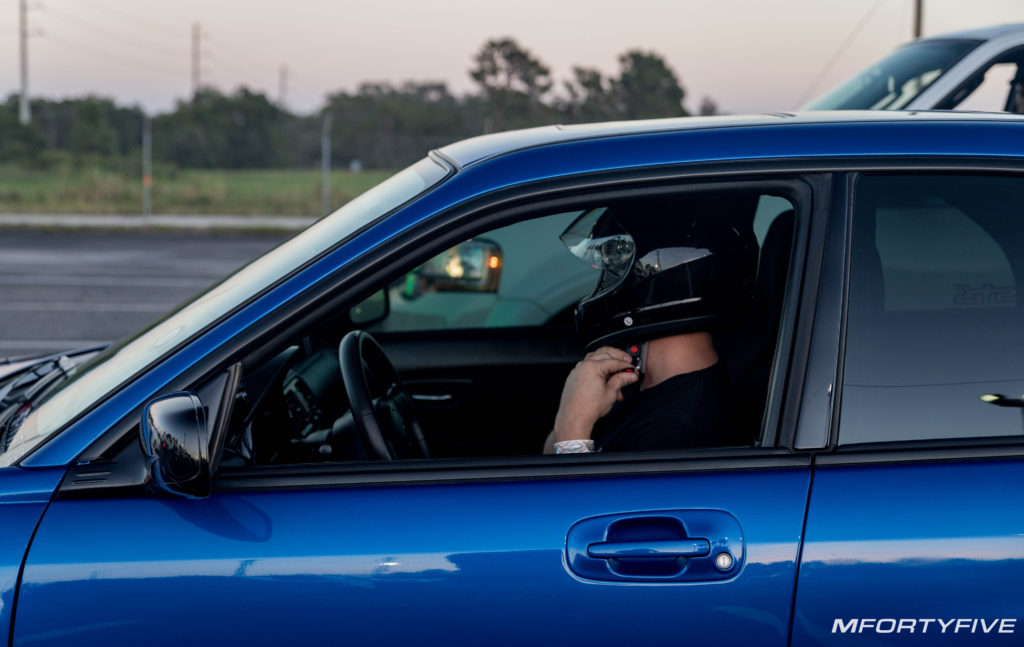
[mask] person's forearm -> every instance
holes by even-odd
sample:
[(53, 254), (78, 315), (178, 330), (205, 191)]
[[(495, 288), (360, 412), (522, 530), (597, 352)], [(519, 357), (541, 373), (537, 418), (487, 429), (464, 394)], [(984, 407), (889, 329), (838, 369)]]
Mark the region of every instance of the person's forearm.
[(582, 408), (571, 411), (566, 407), (559, 409), (554, 424), (552, 435), (554, 441), (590, 439), (594, 425), (599, 417), (599, 413)]
[(582, 439), (555, 441), (556, 436), (554, 430), (548, 434), (544, 444), (543, 453), (547, 455), (555, 454), (578, 453), (591, 453), (597, 451), (593, 439)]

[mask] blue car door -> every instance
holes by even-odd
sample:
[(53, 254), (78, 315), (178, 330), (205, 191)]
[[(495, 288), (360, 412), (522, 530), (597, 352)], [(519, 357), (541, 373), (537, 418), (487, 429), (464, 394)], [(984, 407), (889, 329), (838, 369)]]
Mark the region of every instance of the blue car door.
[[(773, 307), (782, 312), (780, 333), (770, 335), (771, 378), (760, 441), (745, 447), (577, 456), (524, 456), (359, 463), (277, 464), (219, 470), (208, 499), (188, 499), (96, 484), (106, 478), (101, 460), (75, 466), (37, 528), (23, 571), (12, 636), (16, 645), (118, 644), (179, 645), (192, 643), (261, 645), (341, 643), (382, 645), (675, 644), (731, 644), (781, 646), (788, 645), (805, 511), (811, 483), (811, 456), (793, 449), (810, 330), (814, 323), (824, 227), (823, 199), (811, 200), (811, 183), (773, 179), (743, 184), (743, 191), (789, 196), (776, 211), (796, 206), (796, 235), (786, 234), (781, 279)], [(112, 461), (138, 450), (138, 438), (127, 435), (109, 446)], [(507, 406), (531, 406), (526, 388), (507, 397)], [(722, 183), (691, 190), (723, 192)]]
[(1018, 209), (1024, 198), (1024, 177), (967, 166), (960, 173), (924, 174), (917, 170), (855, 177), (843, 360), (829, 439), (827, 424), (807, 431), (800, 444), (830, 443), (830, 449), (816, 458), (794, 615), (793, 645), (832, 645), (847, 641), (876, 645), (935, 644), (1019, 644), (1024, 607), (1019, 585), (1024, 575), (1024, 507), (1019, 503), (1024, 475), (1024, 308), (1020, 285), (1024, 273), (1024, 225)]
[[(398, 645), (412, 641), (458, 645), (570, 642), (607, 645), (687, 640), (726, 644), (785, 645), (809, 472), (801, 458), (759, 458), (667, 464), (648, 469), (626, 463), (595, 470), (556, 469), (559, 475), (543, 476), (535, 469), (405, 475), (411, 482), (375, 486), (371, 475), (359, 479), (291, 474), (248, 484), (244, 478), (225, 482), (206, 500), (151, 497), (57, 500), (51, 505), (35, 537), (22, 580), (14, 631), (15, 644), (181, 644), (189, 642), (260, 645), (331, 643)], [(655, 566), (630, 564), (628, 551), (674, 544), (692, 544), (663, 550), (691, 551), (685, 570), (674, 557)]]

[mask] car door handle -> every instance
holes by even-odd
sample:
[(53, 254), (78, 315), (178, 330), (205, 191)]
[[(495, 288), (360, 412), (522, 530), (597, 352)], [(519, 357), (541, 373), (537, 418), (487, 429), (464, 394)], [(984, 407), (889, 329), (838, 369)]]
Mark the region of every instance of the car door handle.
[(723, 510), (703, 509), (676, 509), (639, 511), (589, 517), (576, 522), (566, 533), (565, 564), (575, 576), (595, 581), (665, 583), (722, 581), (736, 577), (745, 567), (745, 545), (742, 528), (735, 516)]
[(602, 559), (649, 558), (701, 557), (709, 555), (711, 549), (709, 539), (687, 539), (685, 540), (673, 540), (629, 542), (603, 542), (590, 544), (586, 550), (589, 557)]
[(411, 397), (421, 408), (452, 409), (462, 406), (467, 400), (472, 400), (475, 391), (473, 381), (466, 379), (456, 379), (433, 378), (429, 379), (408, 380), (405, 385)]
[(411, 396), (413, 400), (424, 402), (446, 402), (454, 400), (454, 395), (450, 394), (427, 394), (413, 393)]

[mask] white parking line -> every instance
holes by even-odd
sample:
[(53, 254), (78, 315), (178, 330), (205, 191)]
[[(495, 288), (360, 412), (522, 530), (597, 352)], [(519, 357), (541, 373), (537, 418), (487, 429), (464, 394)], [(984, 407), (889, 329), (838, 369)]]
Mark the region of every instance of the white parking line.
[(8, 276), (0, 276), (0, 285), (17, 286), (25, 285), (38, 286), (98, 286), (121, 287), (163, 287), (196, 289), (209, 287), (215, 279), (194, 279), (151, 277), (80, 276), (63, 275), (59, 276)]
[[(71, 349), (109, 344), (109, 340), (0, 340), (0, 349), (30, 350)], [(0, 351), (0, 356), (2, 356), (2, 351)]]
[(0, 215), (0, 225), (31, 226), (56, 226), (74, 228), (102, 228), (139, 229), (153, 227), (190, 230), (215, 229), (240, 229), (277, 230), (292, 231), (304, 229), (318, 219), (314, 217), (291, 216), (179, 215), (154, 215), (146, 217), (130, 215), (52, 214), (27, 214), (5, 213)]
[(130, 302), (110, 303), (82, 302), (0, 302), (0, 310), (7, 312), (133, 312), (162, 313), (167, 312), (176, 306), (176, 303), (136, 303)]

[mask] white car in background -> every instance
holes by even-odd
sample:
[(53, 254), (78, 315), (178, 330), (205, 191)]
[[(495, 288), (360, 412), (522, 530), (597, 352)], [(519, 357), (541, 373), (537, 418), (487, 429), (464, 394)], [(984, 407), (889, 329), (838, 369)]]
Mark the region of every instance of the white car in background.
[(1015, 87), (1024, 82), (1024, 23), (967, 30), (916, 40), (899, 48), (893, 53), (809, 104), (802, 106), (800, 110), (958, 110), (998, 112), (1024, 112), (1024, 90), (1019, 100), (1014, 98)]

